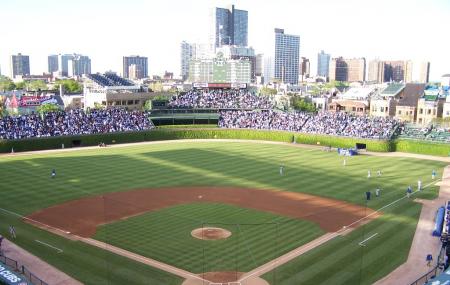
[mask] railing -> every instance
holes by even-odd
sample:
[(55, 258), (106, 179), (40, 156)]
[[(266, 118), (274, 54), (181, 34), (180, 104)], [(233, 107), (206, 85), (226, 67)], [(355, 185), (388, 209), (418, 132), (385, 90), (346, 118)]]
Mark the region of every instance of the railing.
[(445, 247), (442, 247), (437, 260), (437, 264), (427, 273), (422, 276), (412, 283), (409, 285), (422, 285), (426, 283), (444, 271), (444, 257), (446, 253)]
[(19, 267), (18, 261), (12, 259), (5, 256), (0, 252), (0, 262), (5, 264), (13, 270), (22, 274), (34, 285), (48, 285), (48, 284), (29, 271), (24, 265), (20, 266)]

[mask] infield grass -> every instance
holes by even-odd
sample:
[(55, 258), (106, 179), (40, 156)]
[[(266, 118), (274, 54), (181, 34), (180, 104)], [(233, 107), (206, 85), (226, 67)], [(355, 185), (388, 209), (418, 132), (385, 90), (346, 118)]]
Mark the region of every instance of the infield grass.
[[(219, 142), (201, 142), (195, 143), (173, 142), (126, 147), (85, 149), (76, 151), (0, 157), (1, 192), (0, 207), (22, 215), (26, 215), (43, 208), (90, 195), (141, 188), (180, 186), (231, 186), (282, 190), (306, 193), (339, 199), (361, 205), (365, 204), (365, 191), (381, 187), (381, 197), (371, 200), (368, 204), (369, 208), (377, 209), (403, 196), (408, 185), (415, 187), (419, 178), (427, 185), (431, 182), (431, 170), (436, 169), (440, 177), (445, 163), (418, 159), (360, 156), (347, 158), (347, 166), (342, 166), (342, 158), (336, 154), (313, 149), (270, 144)], [(390, 272), (406, 258), (420, 211), (420, 206), (409, 199), (387, 209), (382, 217), (347, 236), (336, 239), (283, 266), (265, 277), (274, 284), (325, 284), (333, 278), (333, 284), (359, 284), (360, 276), (364, 276), (361, 284), (368, 284)], [(0, 216), (0, 234), (7, 236), (8, 224), (15, 224), (18, 235), (17, 244), (86, 284), (180, 284), (182, 279), (80, 243), (67, 240), (26, 224), (16, 217), (2, 212)], [(99, 232), (99, 238), (106, 229), (109, 241), (120, 243), (125, 239), (128, 243), (123, 246), (142, 253), (153, 247), (146, 244), (152, 239), (145, 239), (146, 235), (152, 235), (171, 225), (163, 221), (155, 233), (151, 233), (153, 227), (132, 225), (145, 223), (147, 219), (156, 219), (158, 211), (104, 227)], [(217, 205), (208, 211), (197, 205), (185, 205), (185, 216), (217, 211), (226, 220), (228, 214), (239, 213), (243, 219), (256, 218), (263, 214)], [(204, 263), (204, 257), (187, 259), (188, 252), (183, 252), (184, 258), (177, 260), (179, 253), (158, 252), (160, 258), (174, 260), (187, 266), (198, 267)], [(373, 240), (376, 246), (362, 255), (360, 247), (354, 245), (364, 236), (362, 230), (367, 234), (374, 232), (380, 233)], [(257, 259), (262, 262), (271, 258), (272, 250), (265, 251), (263, 243), (256, 239), (251, 249), (252, 255), (261, 254)], [(430, 186), (418, 196), (427, 199), (437, 196), (437, 186)], [(307, 240), (320, 232), (316, 231), (300, 241), (290, 237), (285, 245), (287, 249)], [(65, 250), (60, 254), (35, 242), (36, 238)], [(285, 168), (285, 176), (280, 176), (278, 172), (281, 163)], [(306, 222), (300, 221), (292, 230), (300, 230)], [(50, 178), (51, 169), (56, 169), (58, 176), (54, 179)], [(114, 226), (130, 227), (130, 231), (116, 230)], [(380, 178), (375, 174), (379, 168), (383, 173)], [(372, 178), (366, 178), (369, 168), (372, 172)], [(253, 268), (256, 262), (249, 262), (247, 268)], [(181, 211), (169, 207), (166, 211)], [(362, 263), (358, 256), (364, 256)], [(247, 239), (247, 229), (243, 233)]]

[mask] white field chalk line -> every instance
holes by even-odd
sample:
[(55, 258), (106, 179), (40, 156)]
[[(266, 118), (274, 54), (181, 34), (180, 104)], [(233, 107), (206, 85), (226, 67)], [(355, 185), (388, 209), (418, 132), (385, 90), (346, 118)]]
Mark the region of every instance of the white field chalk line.
[[(384, 209), (389, 207), (397, 203), (402, 200), (407, 198), (407, 196), (404, 196), (400, 198), (380, 208), (376, 210), (370, 214), (366, 216), (361, 218), (354, 222), (346, 226), (342, 229), (337, 232), (340, 232), (353, 225), (362, 221)], [(431, 185), (436, 183), (442, 179), (438, 179), (438, 180), (432, 182), (424, 186), (422, 189), (424, 189), (430, 186)], [(412, 193), (411, 195), (422, 191), (417, 190), (413, 192)]]
[(46, 246), (56, 250), (58, 253), (62, 253), (63, 251), (63, 250), (53, 246), (44, 242), (37, 240), (34, 241), (36, 242)]
[[(28, 218), (20, 214), (7, 210), (3, 208), (0, 208), (0, 211), (2, 211), (9, 214), (20, 218), (25, 219), (32, 222), (39, 224), (45, 227), (50, 228), (65, 234), (70, 234), (70, 232), (54, 227), (38, 221)], [(79, 236), (73, 235), (77, 237)]]
[(359, 243), (360, 246), (366, 246), (364, 243), (369, 240), (378, 235), (378, 233), (376, 233), (371, 236), (367, 238)]
[[(366, 216), (361, 218), (354, 222), (333, 233), (329, 240), (331, 240), (338, 236), (341, 232), (346, 231), (348, 227), (350, 227), (360, 222), (377, 213), (382, 210), (391, 206), (408, 197), (405, 196), (403, 197), (398, 199), (382, 207), (377, 210)], [(239, 280), (241, 282), (253, 276), (258, 276), (257, 274), (262, 271), (263, 271), (268, 267), (275, 266), (277, 262), (268, 262), (264, 267), (264, 265), (257, 271), (245, 276)], [(433, 181), (424, 186), (422, 189), (424, 189), (435, 183), (439, 182), (441, 179), (437, 179), (436, 181)], [(296, 254), (298, 250), (294, 250), (287, 256), (291, 256), (292, 254)], [(315, 241), (319, 242), (324, 236), (320, 237)], [(420, 191), (417, 190), (412, 193), (412, 195)]]

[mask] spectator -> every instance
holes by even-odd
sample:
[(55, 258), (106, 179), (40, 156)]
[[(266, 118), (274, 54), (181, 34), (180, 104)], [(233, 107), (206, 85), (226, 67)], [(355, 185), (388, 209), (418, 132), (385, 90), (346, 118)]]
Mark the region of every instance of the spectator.
[(135, 111), (129, 112), (123, 109), (115, 109), (99, 110), (95, 109), (88, 112), (79, 109), (68, 111), (50, 112), (42, 116), (35, 114), (27, 115), (23, 115), (16, 117), (5, 117), (0, 120), (0, 139), (21, 139), (38, 137), (45, 137), (107, 133), (148, 130), (154, 128), (146, 113)]

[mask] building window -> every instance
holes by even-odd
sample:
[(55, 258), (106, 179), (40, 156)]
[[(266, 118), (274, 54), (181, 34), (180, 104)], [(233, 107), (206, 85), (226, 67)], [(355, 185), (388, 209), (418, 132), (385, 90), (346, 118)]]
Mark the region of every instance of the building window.
[(423, 110), (422, 107), (419, 111), (419, 114), (423, 114)]
[(387, 114), (388, 110), (388, 107), (386, 107), (385, 111)]
[(134, 101), (132, 100), (128, 100), (127, 104), (129, 105), (133, 105), (134, 103)]
[(428, 109), (428, 115), (432, 114), (431, 113), (431, 109)]
[(400, 109), (398, 112), (398, 115), (401, 115), (402, 113)]
[(137, 105), (141, 102), (139, 100), (135, 100), (134, 104)]
[(356, 111), (356, 107), (352, 107), (352, 111), (355, 112)]
[(384, 107), (382, 107), (380, 108), (381, 112), (384, 112)]

